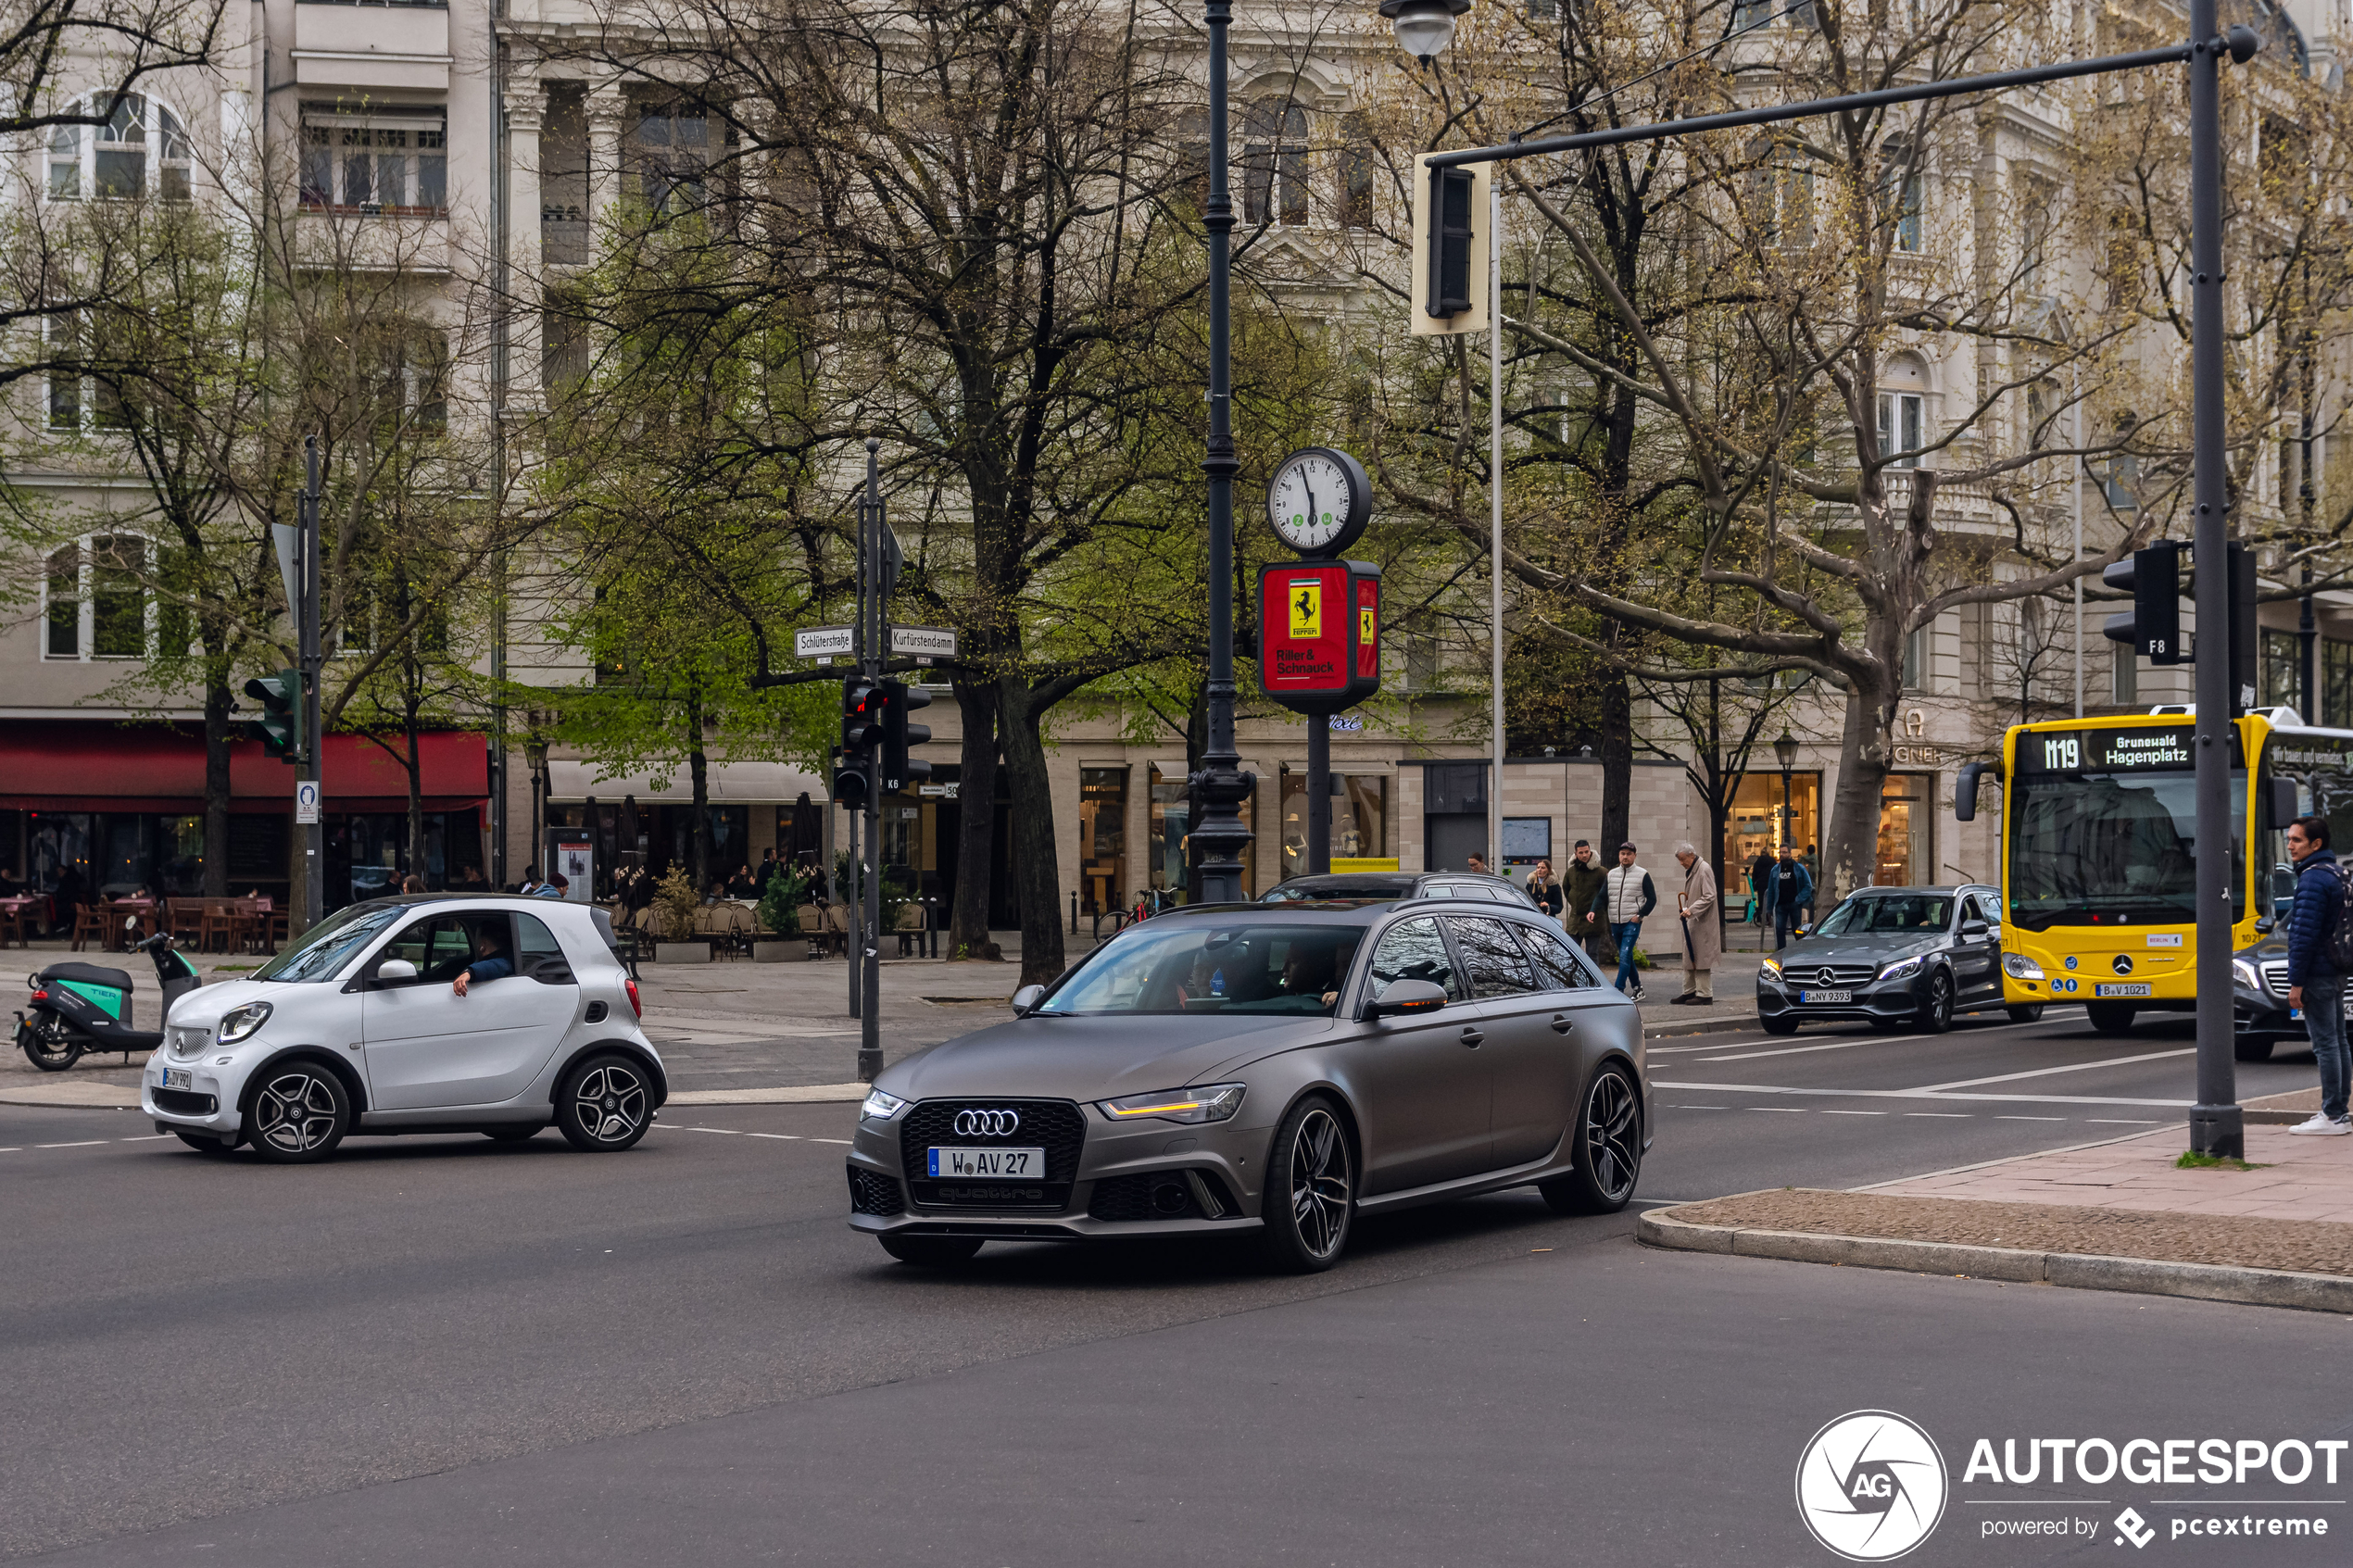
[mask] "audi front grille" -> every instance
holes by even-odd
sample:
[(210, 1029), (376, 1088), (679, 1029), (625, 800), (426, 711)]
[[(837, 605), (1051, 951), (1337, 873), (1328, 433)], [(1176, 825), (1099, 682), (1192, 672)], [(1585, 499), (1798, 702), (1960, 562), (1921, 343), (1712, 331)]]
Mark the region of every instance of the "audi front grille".
[[(907, 1112), (901, 1122), (901, 1160), (910, 1197), (915, 1207), (941, 1209), (1039, 1209), (1059, 1211), (1067, 1208), (1084, 1139), (1084, 1116), (1076, 1103), (1059, 1100), (966, 1098), (919, 1102)], [(1045, 1151), (1043, 1179), (1026, 1181), (939, 1181), (929, 1179), (927, 1150), (933, 1147), (993, 1148), (1040, 1148)], [(955, 1127), (960, 1112), (1012, 1111), (1019, 1119), (1011, 1133), (960, 1134)]]
[(900, 1182), (853, 1164), (847, 1167), (853, 1213), (887, 1217), (903, 1213), (905, 1206)]

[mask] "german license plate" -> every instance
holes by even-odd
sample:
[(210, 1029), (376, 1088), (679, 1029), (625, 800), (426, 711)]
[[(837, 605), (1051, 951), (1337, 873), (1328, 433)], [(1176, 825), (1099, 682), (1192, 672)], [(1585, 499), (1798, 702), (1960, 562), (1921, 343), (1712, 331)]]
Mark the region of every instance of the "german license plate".
[(1849, 990), (1806, 990), (1799, 993), (1800, 1003), (1850, 1003), (1853, 999), (1853, 992)]
[(2152, 995), (2152, 985), (2147, 983), (2096, 983), (2095, 988), (2095, 997), (2148, 997)]
[(953, 1148), (933, 1147), (928, 1149), (928, 1175), (935, 1179), (1040, 1179), (1043, 1173), (1043, 1148)]
[[(2349, 1023), (2353, 1023), (2353, 987), (2348, 987), (2341, 1004), (2342, 1014)], [(2305, 1016), (2304, 1010), (2300, 1009), (2292, 1009), (2290, 1014), (2291, 1021), (2302, 1021)]]
[(170, 1089), (188, 1090), (193, 1088), (193, 1074), (191, 1070), (165, 1068), (163, 1072), (163, 1087)]

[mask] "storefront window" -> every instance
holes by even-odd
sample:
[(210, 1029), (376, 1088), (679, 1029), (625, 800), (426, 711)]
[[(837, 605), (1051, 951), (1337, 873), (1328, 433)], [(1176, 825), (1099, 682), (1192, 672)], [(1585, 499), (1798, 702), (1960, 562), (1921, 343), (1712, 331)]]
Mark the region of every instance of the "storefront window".
[[(1728, 897), (1746, 898), (1755, 896), (1754, 867), (1758, 859), (1773, 859), (1784, 837), (1783, 776), (1778, 772), (1743, 774), (1736, 784), (1726, 825), (1725, 867)], [(1806, 771), (1789, 774), (1787, 839), (1810, 867), (1818, 864), (1814, 847), (1819, 843), (1820, 773)]]
[[(1190, 810), (1184, 775), (1164, 773), (1156, 767), (1150, 771), (1151, 801), (1147, 847), (1149, 887), (1168, 901), (1185, 903), (1189, 893), (1188, 849)], [(1255, 896), (1254, 853), (1244, 852), (1244, 897)], [(1255, 794), (1242, 802), (1239, 811), (1244, 825), (1255, 834)]]
[(1127, 770), (1124, 768), (1082, 769), (1079, 826), (1080, 907), (1082, 915), (1106, 912), (1121, 904), (1127, 884), (1125, 836)]
[(1932, 862), (1931, 809), (1934, 792), (1934, 774), (1890, 774), (1884, 779), (1873, 885), (1904, 886), (1931, 884), (1936, 880)]
[(61, 878), (70, 872), (85, 893), (94, 892), (90, 858), (94, 817), (90, 813), (37, 811), (29, 813), (28, 831), (29, 881), (33, 887), (45, 892), (57, 889)]
[[(1330, 857), (1335, 860), (1388, 856), (1387, 823), (1388, 777), (1381, 774), (1335, 774), (1330, 775)], [(1286, 879), (1308, 872), (1307, 833), (1309, 805), (1306, 773), (1286, 769), (1281, 779), (1282, 877)]]

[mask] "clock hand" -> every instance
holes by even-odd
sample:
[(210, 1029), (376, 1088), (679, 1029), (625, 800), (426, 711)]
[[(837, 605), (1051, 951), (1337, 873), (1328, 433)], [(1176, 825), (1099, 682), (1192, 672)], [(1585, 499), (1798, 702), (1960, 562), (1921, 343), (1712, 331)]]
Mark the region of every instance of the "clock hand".
[(1308, 503), (1307, 521), (1309, 527), (1313, 528), (1318, 525), (1319, 514), (1312, 488), (1302, 471), (1302, 483), (1307, 496)]

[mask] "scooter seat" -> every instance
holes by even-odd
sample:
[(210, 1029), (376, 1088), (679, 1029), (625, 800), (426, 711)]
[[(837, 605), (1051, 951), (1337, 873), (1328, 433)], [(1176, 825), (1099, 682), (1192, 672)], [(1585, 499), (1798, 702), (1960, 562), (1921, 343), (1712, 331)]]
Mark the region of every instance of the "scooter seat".
[(78, 982), (83, 984), (113, 987), (127, 995), (132, 994), (133, 986), (131, 976), (123, 971), (75, 961), (49, 965), (40, 972), (39, 979)]

